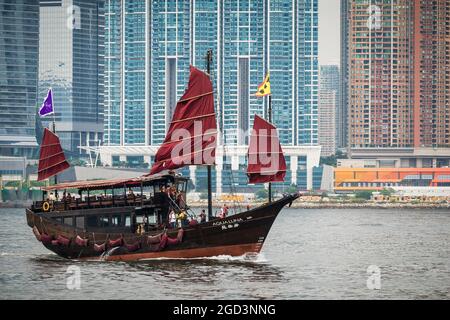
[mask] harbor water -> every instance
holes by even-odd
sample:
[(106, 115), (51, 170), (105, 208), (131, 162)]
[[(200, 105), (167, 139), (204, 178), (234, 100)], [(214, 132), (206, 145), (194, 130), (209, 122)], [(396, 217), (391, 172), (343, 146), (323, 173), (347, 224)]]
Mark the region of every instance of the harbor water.
[[(325, 209), (284, 209), (274, 225), (260, 255), (256, 257), (219, 257), (190, 260), (156, 260), (132, 263), (69, 261), (58, 257), (44, 248), (34, 237), (26, 222), (24, 209), (0, 209), (0, 287), (0, 299), (214, 299), (450, 299), (450, 210), (353, 209), (349, 210)], [(75, 274), (79, 282), (72, 281)]]

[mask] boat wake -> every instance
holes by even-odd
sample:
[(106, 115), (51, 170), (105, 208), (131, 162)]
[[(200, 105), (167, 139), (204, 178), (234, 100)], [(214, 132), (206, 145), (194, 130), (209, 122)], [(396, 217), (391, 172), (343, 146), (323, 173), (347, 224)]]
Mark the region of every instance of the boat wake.
[(268, 261), (263, 254), (259, 254), (249, 253), (250, 254), (245, 254), (241, 256), (237, 256), (223, 255), (208, 257), (183, 258), (169, 258), (165, 257), (142, 259), (138, 261), (142, 261), (140, 262), (149, 261), (198, 261), (202, 260), (217, 261), (224, 262), (228, 261), (233, 262), (244, 262), (263, 263)]

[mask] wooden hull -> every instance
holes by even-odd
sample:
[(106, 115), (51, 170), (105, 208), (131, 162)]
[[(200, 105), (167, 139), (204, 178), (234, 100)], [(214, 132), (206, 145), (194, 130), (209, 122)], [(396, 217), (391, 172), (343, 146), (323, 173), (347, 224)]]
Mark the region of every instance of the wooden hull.
[[(224, 255), (229, 256), (241, 256), (245, 254), (256, 254), (260, 252), (273, 223), (283, 207), (293, 202), (299, 195), (291, 195), (272, 203), (219, 220), (215, 220), (194, 226), (181, 229), (166, 230), (168, 241), (153, 241), (165, 236), (163, 230), (146, 233), (142, 235), (131, 233), (120, 234), (90, 233), (61, 224), (49, 218), (48, 214), (39, 214), (27, 209), (26, 213), (28, 225), (33, 228), (35, 233), (42, 235), (41, 240), (45, 247), (62, 257), (70, 259), (87, 259), (113, 261), (136, 261), (150, 259), (166, 258), (173, 259), (208, 257)], [(70, 239), (69, 243), (62, 244), (56, 240), (58, 236), (63, 239)], [(75, 241), (75, 238), (88, 240), (85, 244)]]

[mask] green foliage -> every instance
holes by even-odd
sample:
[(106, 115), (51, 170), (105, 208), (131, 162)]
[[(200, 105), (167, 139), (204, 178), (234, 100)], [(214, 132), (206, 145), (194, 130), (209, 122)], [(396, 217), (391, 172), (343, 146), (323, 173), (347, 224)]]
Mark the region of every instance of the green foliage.
[(286, 192), (291, 194), (299, 192), (298, 191), (298, 187), (294, 184), (292, 184), (286, 191)]
[(258, 190), (255, 194), (256, 198), (259, 199), (267, 199), (268, 197), (268, 190), (264, 189), (262, 189)]
[(372, 191), (359, 191), (355, 193), (355, 198), (358, 199), (366, 200), (370, 200), (372, 196)]
[(70, 158), (68, 161), (71, 167), (76, 166), (86, 166), (86, 161), (82, 160), (84, 159), (76, 158)]
[(338, 150), (335, 155), (334, 155), (327, 157), (322, 157), (320, 163), (320, 165), (327, 165), (335, 167), (337, 166), (337, 160), (340, 159), (346, 159), (346, 156), (342, 151)]
[(391, 188), (385, 188), (379, 193), (382, 195), (388, 197), (395, 193), (395, 190)]

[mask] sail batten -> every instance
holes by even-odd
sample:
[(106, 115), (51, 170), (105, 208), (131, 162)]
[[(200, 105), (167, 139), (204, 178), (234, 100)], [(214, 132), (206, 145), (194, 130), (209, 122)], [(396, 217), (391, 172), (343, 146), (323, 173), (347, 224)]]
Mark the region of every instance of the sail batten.
[(67, 162), (58, 137), (52, 132), (46, 128), (45, 128), (42, 142), (40, 150), (40, 156), (38, 168), (38, 181), (41, 181), (51, 177), (65, 170), (70, 167), (69, 163)]
[(155, 157), (155, 161), (151, 170), (151, 174), (155, 174), (165, 170), (172, 170), (191, 165), (214, 165), (217, 136), (216, 114), (214, 108), (214, 100), (212, 82), (207, 74), (192, 66), (191, 65), (189, 82), (188, 86), (184, 94), (178, 102), (166, 136)]
[(249, 178), (249, 183), (256, 184), (274, 182), (284, 182), (287, 168), (284, 155), (281, 146), (275, 126), (256, 115), (255, 115), (253, 131), (250, 140), (248, 154), (248, 161), (247, 174)]

